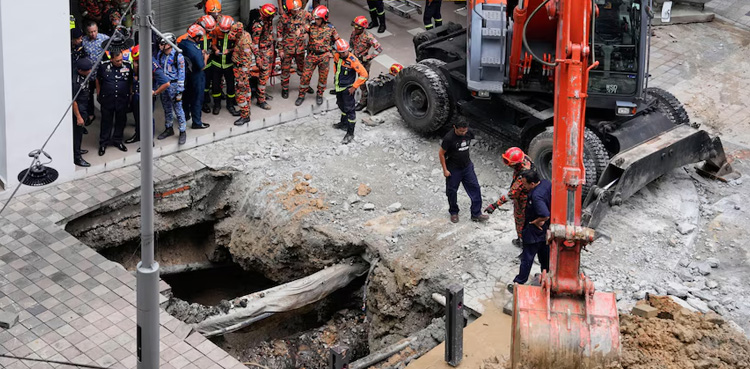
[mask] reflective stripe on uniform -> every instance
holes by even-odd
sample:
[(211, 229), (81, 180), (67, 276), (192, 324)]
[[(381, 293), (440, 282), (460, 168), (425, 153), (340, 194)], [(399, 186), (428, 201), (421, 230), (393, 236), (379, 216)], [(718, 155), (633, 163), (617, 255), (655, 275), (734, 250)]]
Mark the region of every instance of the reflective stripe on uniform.
[(345, 87), (339, 87), (339, 76), (341, 72), (342, 68), (343, 58), (339, 58), (337, 62), (337, 66), (334, 81), (335, 90), (337, 93), (345, 90), (347, 88)]

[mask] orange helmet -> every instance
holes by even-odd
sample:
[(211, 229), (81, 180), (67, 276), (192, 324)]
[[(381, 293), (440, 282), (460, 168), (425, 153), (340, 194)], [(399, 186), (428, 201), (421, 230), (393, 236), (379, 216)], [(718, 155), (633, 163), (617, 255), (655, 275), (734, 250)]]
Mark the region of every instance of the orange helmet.
[(212, 16), (208, 15), (204, 15), (199, 19), (198, 24), (203, 27), (206, 31), (210, 32), (214, 30), (216, 26), (216, 22), (215, 20)]
[(221, 20), (219, 24), (219, 28), (221, 32), (228, 33), (231, 29), (232, 26), (235, 22), (233, 18), (229, 16), (224, 15)]
[(285, 10), (287, 11), (291, 11), (301, 9), (303, 6), (301, 0), (286, 0), (284, 4)]
[(205, 6), (205, 12), (206, 14), (215, 13), (220, 13), (221, 11), (221, 4), (219, 0), (207, 0)]
[(329, 11), (327, 7), (323, 5), (318, 5), (313, 11), (313, 15), (315, 19), (322, 19), (327, 22), (328, 20)]
[(231, 27), (231, 29), (227, 37), (231, 40), (236, 40), (238, 34), (240, 34), (244, 29), (243, 23), (239, 22), (235, 22)]
[(394, 76), (398, 74), (403, 68), (403, 66), (401, 64), (395, 63), (390, 67), (390, 74), (394, 75)]
[(189, 37), (194, 38), (203, 37), (205, 36), (206, 32), (203, 27), (197, 24), (193, 24), (188, 28), (187, 33)]
[(511, 166), (516, 165), (522, 162), (525, 156), (524, 152), (520, 148), (516, 147), (511, 147), (505, 151), (505, 152), (502, 156), (503, 162), (507, 165)]
[(139, 45), (136, 45), (131, 48), (131, 56), (132, 56), (134, 60), (139, 60)]
[(354, 27), (363, 28), (367, 28), (369, 23), (368, 22), (367, 18), (364, 16), (358, 16), (353, 20), (352, 24)]
[(277, 9), (273, 4), (267, 3), (259, 7), (262, 18), (263, 17), (272, 17), (276, 15)]
[(347, 52), (349, 49), (349, 44), (346, 40), (342, 39), (338, 39), (335, 43), (336, 51), (340, 53)]

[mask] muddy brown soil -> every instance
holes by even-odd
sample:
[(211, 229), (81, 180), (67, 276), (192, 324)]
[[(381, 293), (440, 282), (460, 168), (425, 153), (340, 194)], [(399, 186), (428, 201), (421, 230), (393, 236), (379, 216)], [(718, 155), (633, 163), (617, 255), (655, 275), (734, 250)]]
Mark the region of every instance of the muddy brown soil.
[(670, 298), (662, 296), (650, 296), (646, 303), (658, 309), (659, 313), (657, 317), (647, 319), (633, 315), (625, 314), (620, 316), (621, 341), (623, 345), (621, 363), (623, 369), (719, 369), (750, 368), (750, 341), (721, 317), (714, 313), (702, 314), (689, 311), (674, 303)]

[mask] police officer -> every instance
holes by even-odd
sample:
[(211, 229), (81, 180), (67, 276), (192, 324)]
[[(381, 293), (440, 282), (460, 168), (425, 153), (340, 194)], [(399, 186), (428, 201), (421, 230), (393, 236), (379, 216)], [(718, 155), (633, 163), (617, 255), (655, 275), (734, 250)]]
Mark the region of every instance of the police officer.
[(349, 144), (353, 139), (356, 120), (354, 92), (363, 84), (367, 81), (368, 73), (365, 68), (361, 63), (353, 54), (349, 52), (349, 43), (341, 38), (335, 41), (336, 50), (333, 61), (335, 70), (335, 87), (337, 99), (337, 104), (341, 111), (341, 122), (333, 126), (336, 128), (345, 128), (347, 132), (341, 144)]
[(96, 84), (96, 90), (102, 113), (98, 156), (103, 156), (107, 146), (111, 144), (122, 151), (127, 151), (127, 147), (123, 143), (123, 137), (132, 90), (133, 74), (132, 65), (128, 62), (123, 61), (122, 51), (114, 50), (111, 54), (111, 59), (102, 63), (98, 68)]
[(82, 154), (89, 152), (86, 150), (81, 150), (81, 146), (84, 126), (87, 117), (88, 99), (89, 94), (88, 92), (89, 84), (84, 82), (91, 71), (93, 65), (88, 58), (82, 57), (75, 62), (74, 68), (76, 72), (73, 77), (72, 84), (73, 94), (76, 98), (73, 103), (72, 107), (73, 111), (73, 134), (74, 142), (73, 146), (74, 160), (75, 165), (83, 167), (90, 167), (90, 164), (82, 158)]
[(160, 50), (156, 55), (157, 62), (170, 80), (170, 86), (165, 93), (160, 96), (165, 113), (165, 130), (156, 138), (162, 140), (170, 136), (174, 135), (173, 122), (175, 115), (178, 121), (179, 135), (178, 144), (183, 145), (186, 141), (186, 121), (182, 103), (182, 97), (185, 87), (186, 68), (184, 56), (180, 53), (177, 53), (167, 41), (174, 43), (177, 38), (171, 33), (165, 33), (163, 38), (160, 42)]
[(71, 64), (75, 72), (76, 68), (76, 62), (80, 59), (87, 58), (87, 54), (83, 46), (83, 34), (81, 30), (77, 28), (73, 28), (70, 30), (71, 36)]
[(197, 24), (193, 24), (188, 28), (187, 37), (178, 44), (185, 58), (190, 61), (191, 68), (186, 75), (186, 86), (184, 99), (185, 117), (191, 116), (193, 122), (191, 128), (196, 129), (202, 129), (207, 128), (211, 125), (202, 121), (202, 108), (204, 96), (205, 80), (204, 68), (208, 58), (209, 54), (207, 50), (202, 50), (200, 46), (205, 36), (206, 32), (203, 27)]

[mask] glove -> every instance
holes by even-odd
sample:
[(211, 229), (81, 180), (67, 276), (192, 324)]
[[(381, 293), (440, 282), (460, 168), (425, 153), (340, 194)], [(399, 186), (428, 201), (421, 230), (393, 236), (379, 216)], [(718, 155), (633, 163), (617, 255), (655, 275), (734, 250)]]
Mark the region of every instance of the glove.
[(486, 207), (484, 211), (489, 214), (491, 214), (497, 209), (496, 204), (492, 203)]
[(175, 97), (175, 102), (180, 102), (182, 99), (182, 93), (178, 93)]

